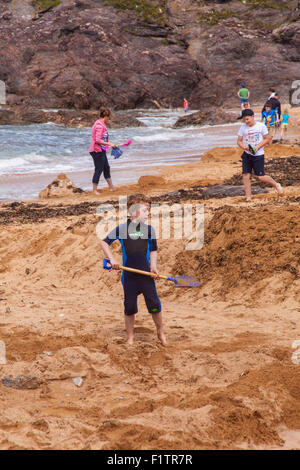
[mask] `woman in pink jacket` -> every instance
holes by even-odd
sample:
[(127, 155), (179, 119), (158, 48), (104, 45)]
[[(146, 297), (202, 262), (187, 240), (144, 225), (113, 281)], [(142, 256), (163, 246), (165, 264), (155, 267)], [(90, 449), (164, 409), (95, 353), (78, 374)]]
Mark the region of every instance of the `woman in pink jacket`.
[(97, 188), (101, 174), (103, 173), (106, 180), (111, 191), (115, 189), (112, 183), (110, 172), (110, 167), (107, 158), (106, 151), (104, 150), (105, 146), (114, 147), (116, 146), (109, 141), (108, 133), (106, 125), (111, 118), (111, 111), (107, 108), (101, 106), (99, 114), (99, 118), (94, 124), (92, 128), (92, 137), (91, 144), (89, 150), (90, 154), (94, 160), (95, 169), (92, 181), (93, 185), (93, 193), (98, 194)]

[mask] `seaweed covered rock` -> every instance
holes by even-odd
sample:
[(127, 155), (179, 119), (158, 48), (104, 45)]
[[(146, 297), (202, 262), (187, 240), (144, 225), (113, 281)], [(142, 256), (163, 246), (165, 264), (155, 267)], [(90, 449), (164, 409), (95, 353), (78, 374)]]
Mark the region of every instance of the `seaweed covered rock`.
[(40, 199), (51, 198), (71, 196), (74, 196), (74, 194), (80, 194), (84, 192), (81, 188), (76, 187), (74, 184), (65, 174), (61, 173), (43, 190), (40, 192), (39, 197)]

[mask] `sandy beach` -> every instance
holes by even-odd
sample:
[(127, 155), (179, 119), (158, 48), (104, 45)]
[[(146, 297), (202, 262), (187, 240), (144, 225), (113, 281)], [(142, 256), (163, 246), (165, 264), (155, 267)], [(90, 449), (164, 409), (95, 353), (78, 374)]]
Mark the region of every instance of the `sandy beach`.
[[(100, 467), (119, 465), (145, 470), (149, 465), (203, 465), (203, 459), (262, 457), (293, 457), (295, 453), (257, 452), (300, 449), (300, 0), (0, 0), (0, 449), (10, 457), (41, 456), (72, 457), (76, 450), (75, 458), (100, 457)], [(147, 269), (149, 260), (159, 300), (152, 283), (128, 273), (122, 283), (123, 267)], [(144, 203), (131, 226), (128, 221), (131, 196)], [(114, 244), (103, 243), (116, 227)], [(106, 256), (115, 269), (107, 270)], [(151, 201), (148, 220), (147, 198)]]
[[(215, 184), (238, 185), (241, 171), (240, 152), (237, 148), (215, 148), (206, 153), (199, 162), (180, 166), (156, 168), (157, 175), (142, 176), (137, 184), (119, 186), (114, 193), (102, 188), (97, 197), (85, 192), (71, 197), (0, 204), (0, 339), (6, 347), (6, 363), (0, 365), (0, 395), (2, 406), (0, 412), (0, 449), (300, 449), (300, 376), (299, 372), (300, 308), (300, 173), (299, 169), (300, 147), (295, 143), (270, 145), (265, 151), (271, 175), (280, 180), (285, 190), (283, 198), (273, 190), (253, 196), (251, 203), (246, 203), (244, 196), (203, 198), (200, 193)], [(135, 328), (136, 343), (130, 347), (126, 344), (123, 320), (123, 295), (119, 272), (107, 272), (102, 269), (102, 256), (96, 230), (99, 219), (95, 207), (106, 201), (116, 204), (119, 196), (142, 192), (152, 196), (155, 202), (204, 204), (205, 219), (204, 246), (198, 250), (187, 250), (188, 237), (178, 240), (158, 240), (159, 250), (158, 261), (160, 273), (193, 275), (199, 282), (199, 288), (178, 288), (161, 280), (156, 283), (162, 304), (168, 347), (163, 347), (156, 338), (153, 324), (141, 297)], [(121, 258), (120, 245), (113, 244), (114, 253)], [(82, 378), (80, 387), (74, 384), (73, 378)]]

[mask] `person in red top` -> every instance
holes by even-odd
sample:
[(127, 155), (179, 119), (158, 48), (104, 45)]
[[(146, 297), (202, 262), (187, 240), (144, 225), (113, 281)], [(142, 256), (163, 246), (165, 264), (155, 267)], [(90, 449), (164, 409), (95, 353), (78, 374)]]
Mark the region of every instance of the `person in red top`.
[(184, 98), (184, 111), (187, 112), (188, 112), (189, 108), (188, 101), (187, 102), (186, 98)]
[(107, 108), (101, 106), (99, 113), (99, 118), (94, 124), (92, 128), (92, 135), (91, 144), (89, 150), (90, 154), (94, 160), (95, 169), (92, 181), (93, 187), (93, 193), (98, 194), (97, 188), (102, 172), (103, 172), (105, 178), (110, 189), (110, 190), (114, 191), (114, 187), (111, 178), (110, 171), (110, 167), (107, 158), (105, 147), (108, 146), (112, 148), (117, 146), (110, 142), (106, 125), (111, 118), (111, 111)]

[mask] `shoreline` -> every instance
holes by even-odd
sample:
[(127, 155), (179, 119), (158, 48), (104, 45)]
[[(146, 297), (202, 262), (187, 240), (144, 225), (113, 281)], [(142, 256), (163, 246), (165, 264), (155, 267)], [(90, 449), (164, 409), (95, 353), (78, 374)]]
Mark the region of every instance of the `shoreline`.
[[(186, 190), (193, 186), (198, 186), (207, 187), (215, 185), (221, 185), (226, 181), (241, 171), (240, 150), (236, 147), (217, 147), (198, 156), (196, 162), (180, 164), (150, 167), (146, 167), (140, 170), (135, 182), (130, 182), (115, 186), (115, 191), (111, 192), (105, 185), (98, 190), (100, 196), (95, 196), (91, 191), (87, 190), (81, 194), (73, 194), (69, 196), (59, 197), (29, 199), (25, 200), (16, 199), (12, 200), (0, 201), (0, 204), (16, 202), (21, 202), (25, 204), (37, 203), (54, 205), (59, 202), (63, 203), (91, 201), (97, 201), (101, 202), (104, 199), (112, 199), (124, 194), (132, 194), (135, 192), (145, 192), (150, 195), (157, 195), (164, 193), (181, 189)], [(277, 158), (287, 158), (291, 156), (300, 156), (300, 144), (285, 144), (275, 143), (266, 148), (266, 161), (271, 161)], [(85, 170), (85, 174), (91, 176), (92, 172)], [(49, 175), (45, 175), (42, 179), (49, 180)], [(28, 177), (29, 182), (32, 177), (30, 174)]]
[[(163, 190), (168, 186), (170, 190), (183, 189), (188, 189), (191, 185), (198, 186), (206, 186), (222, 184), (224, 180), (230, 178), (240, 170), (240, 151), (238, 147), (216, 147), (195, 157), (195, 162), (161, 165), (135, 169), (134, 180), (115, 185), (116, 190), (111, 193), (103, 180), (103, 175), (100, 182), (103, 186), (98, 189), (99, 195), (96, 199), (100, 198), (125, 193), (142, 192), (145, 190), (154, 194), (158, 191)], [(36, 184), (38, 194), (58, 176), (56, 172), (51, 174), (39, 174), (38, 176), (30, 174), (17, 174), (13, 175), (9, 178), (6, 176), (0, 176), (0, 181), (3, 187), (10, 187), (11, 184), (18, 184), (21, 178), (28, 184)], [(300, 142), (295, 139), (290, 143), (274, 143), (266, 148), (266, 161), (275, 158), (288, 157), (294, 155), (299, 155)], [(91, 178), (93, 171), (84, 170), (80, 171), (67, 172), (67, 175), (73, 183), (84, 176), (86, 178)], [(0, 198), (0, 203), (19, 202), (30, 203), (40, 201), (51, 201), (51, 198), (47, 199), (39, 199), (37, 194), (37, 198), (19, 199)], [(73, 195), (74, 200), (94, 198), (95, 197), (90, 190), (84, 190), (84, 193)], [(145, 184), (139, 180), (143, 177), (149, 177)], [(128, 172), (126, 170), (119, 170), (119, 174)], [(61, 198), (54, 198), (65, 200), (66, 196)], [(165, 183), (161, 182), (164, 177)], [(78, 188), (80, 186), (75, 183)]]
[[(188, 187), (183, 180), (185, 179), (195, 185), (220, 184), (225, 177), (232, 177), (232, 169), (227, 156), (222, 164), (222, 158), (219, 159), (213, 171), (207, 164), (198, 166), (205, 149), (201, 151), (191, 150), (187, 152), (181, 149), (175, 152), (171, 150), (167, 155), (170, 160), (166, 160), (166, 165), (161, 165), (147, 166), (147, 162), (145, 162), (145, 167), (139, 167), (138, 155), (133, 160), (133, 170), (129, 168), (126, 160), (124, 163), (124, 168), (122, 168), (122, 163), (113, 165), (111, 169), (113, 182), (115, 173), (118, 182), (116, 186), (117, 192), (124, 191), (128, 188), (134, 188), (140, 190), (138, 181), (141, 176), (152, 175), (157, 175), (161, 176), (176, 189), (179, 187), (174, 183), (180, 181), (184, 188)], [(55, 179), (58, 173), (57, 171), (52, 171), (46, 174), (44, 173), (6, 174), (0, 176), (0, 181), (2, 192), (0, 202), (27, 201), (29, 202), (39, 200), (38, 194)], [(92, 162), (90, 162), (92, 167), (88, 170), (60, 171), (68, 176), (74, 183), (77, 187), (82, 188), (88, 193), (89, 191), (87, 182), (92, 179), (93, 167)], [(291, 108), (292, 122), (289, 133), (289, 141), (299, 142), (300, 128), (300, 108)], [(232, 135), (233, 130), (229, 130), (231, 126), (235, 126), (241, 123), (236, 123), (211, 126), (196, 127), (198, 133), (204, 127), (209, 139), (218, 134), (218, 127), (223, 128), (222, 135), (225, 140)], [(10, 188), (14, 185), (20, 185), (20, 191), (23, 192), (22, 199), (14, 196), (15, 188), (13, 188), (11, 196), (9, 194)], [(102, 177), (100, 180), (100, 194), (106, 194), (106, 184)], [(171, 159), (185, 160), (193, 159), (192, 163), (170, 163)], [(196, 173), (201, 167), (201, 174), (198, 179), (193, 176), (193, 172), (194, 164)], [(259, 112), (261, 107), (254, 107), (254, 112)], [(217, 141), (217, 146), (221, 149), (220, 138)], [(231, 147), (234, 154), (236, 154), (236, 148)], [(152, 183), (156, 189), (155, 179), (154, 177)], [(269, 158), (270, 153), (268, 150), (265, 155)], [(184, 171), (184, 178), (181, 177), (181, 171)], [(164, 153), (162, 153), (160, 158), (164, 159)], [(151, 185), (145, 189), (151, 190)], [(224, 144), (225, 152), (228, 147)], [(37, 196), (32, 197), (33, 191)], [(135, 162), (137, 162), (137, 168), (134, 167)], [(270, 147), (273, 148), (278, 144), (275, 144)], [(209, 152), (209, 146), (205, 152)], [(168, 177), (172, 174), (172, 180)]]
[[(178, 149), (178, 151), (165, 154), (163, 152), (158, 154), (161, 159), (166, 158), (166, 164), (160, 165), (155, 162), (154, 166), (148, 166), (146, 160), (144, 167), (140, 166), (139, 156), (134, 154), (132, 165), (132, 170), (126, 161), (118, 163), (111, 162), (111, 169), (113, 182), (115, 172), (117, 183), (117, 191), (125, 190), (128, 186), (138, 185), (138, 181), (141, 176), (150, 175), (160, 175), (168, 179), (169, 174), (173, 173), (173, 179), (176, 179), (176, 174), (180, 174), (181, 170), (186, 174), (186, 170), (190, 168), (192, 173), (193, 164), (198, 170), (198, 165), (204, 152), (209, 151), (209, 147), (203, 148), (203, 136), (201, 136), (202, 142), (200, 145), (201, 150), (191, 150)], [(0, 182), (2, 192), (0, 201), (5, 202), (22, 200), (27, 201), (38, 200), (38, 194), (56, 178), (58, 171), (51, 171), (47, 173), (30, 173), (20, 174), (16, 173), (1, 175)], [(233, 136), (236, 130), (229, 128), (233, 126), (235, 127), (241, 123), (237, 123), (214, 125), (216, 126), (204, 126), (196, 127), (196, 132), (201, 132), (205, 127), (205, 133), (204, 142), (207, 135), (211, 148), (214, 135), (218, 136), (216, 140), (216, 146), (221, 147), (222, 143), (221, 138), (228, 142), (228, 137)], [(220, 165), (223, 159), (220, 159), (220, 164), (216, 166), (216, 171), (214, 175), (209, 170), (206, 165), (201, 165), (202, 175), (202, 183), (200, 178), (195, 184), (219, 184), (224, 176), (219, 170), (222, 166), (228, 177), (232, 176), (226, 157), (226, 165)], [(78, 187), (83, 189), (89, 192), (89, 185), (88, 181), (92, 179), (93, 167), (92, 162), (89, 162), (91, 167), (89, 170), (76, 170), (66, 171), (62, 170), (61, 173), (65, 173), (74, 183)], [(300, 121), (296, 120), (300, 117), (300, 108), (293, 108), (291, 111), (293, 119), (289, 134), (289, 141), (297, 141), (300, 133)], [(106, 190), (106, 184), (102, 177), (100, 180), (100, 193), (103, 194)], [(171, 159), (184, 160), (192, 160), (192, 163), (173, 163)], [(15, 186), (19, 185), (22, 198), (15, 196)], [(254, 107), (254, 112), (260, 112), (260, 107)], [(146, 153), (145, 156), (150, 160), (151, 156)], [(219, 127), (221, 134), (217, 133)], [(32, 192), (36, 195), (32, 198)], [(183, 188), (187, 187), (184, 183)], [(225, 143), (223, 147), (227, 148)], [(234, 154), (235, 149), (232, 147)], [(192, 167), (186, 166), (191, 164)], [(152, 183), (155, 184), (154, 178)]]

